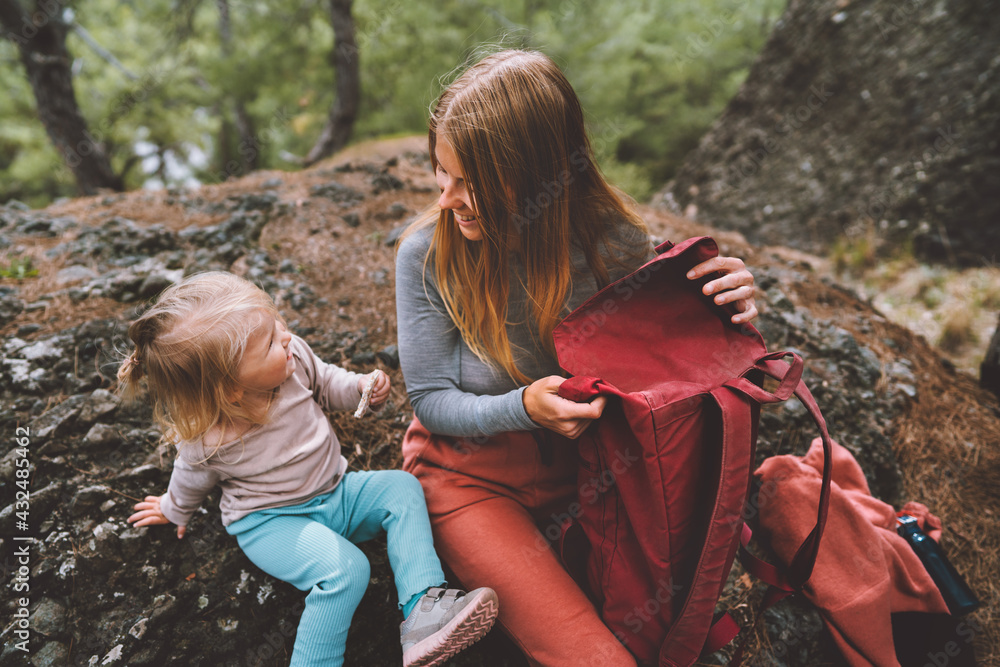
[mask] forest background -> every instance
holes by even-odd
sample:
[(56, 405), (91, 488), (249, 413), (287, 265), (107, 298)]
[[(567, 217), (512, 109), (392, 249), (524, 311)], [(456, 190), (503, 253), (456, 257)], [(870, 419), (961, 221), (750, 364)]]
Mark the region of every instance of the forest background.
[[(393, 0), (356, 0), (351, 8), (357, 47), (346, 54), (360, 65), (360, 98), (352, 141), (425, 131), (428, 106), (460, 63), (486, 48), (539, 47), (562, 66), (583, 101), (601, 164), (613, 180), (640, 201), (669, 179), (739, 86), (785, 4), (779, 0), (720, 0), (673, 2), (638, 0), (604, 3), (575, 0), (450, 0), (428, 3)], [(154, 0), (139, 2), (84, 0), (63, 4), (53, 0), (36, 5), (51, 21), (65, 21), (76, 97), (93, 139), (108, 153), (113, 170), (128, 188), (213, 183), (258, 168), (295, 169), (318, 139), (335, 99), (332, 15), (337, 1)], [(0, 42), (0, 202), (16, 198), (36, 208), (77, 192), (71, 170), (46, 135), (14, 41)]]

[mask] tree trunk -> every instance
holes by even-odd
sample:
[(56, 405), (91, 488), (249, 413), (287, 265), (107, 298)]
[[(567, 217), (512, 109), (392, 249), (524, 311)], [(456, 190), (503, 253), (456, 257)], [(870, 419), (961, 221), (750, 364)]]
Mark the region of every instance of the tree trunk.
[(74, 174), (80, 192), (85, 195), (96, 194), (101, 187), (120, 191), (124, 189), (122, 179), (114, 173), (100, 140), (91, 135), (75, 98), (71, 68), (72, 60), (65, 43), (68, 27), (61, 20), (62, 5), (52, 0), (36, 0), (33, 13), (26, 12), (18, 0), (0, 0), (0, 25), (3, 29), (3, 36), (16, 44), (36, 100), (38, 115), (55, 147)]
[(255, 128), (252, 118), (247, 111), (244, 102), (237, 98), (234, 102), (234, 112), (235, 124), (240, 140), (238, 151), (246, 174), (260, 167), (260, 152), (261, 146), (256, 137)]
[(998, 326), (992, 337), (985, 356), (980, 368), (980, 384), (984, 387), (1000, 397), (1000, 319), (998, 319)]
[[(236, 94), (232, 100), (234, 125), (239, 137), (237, 151), (241, 172), (237, 174), (231, 173), (230, 165), (236, 166), (235, 157), (230, 158), (231, 152), (228, 143), (228, 121), (225, 117), (227, 104), (223, 103), (219, 107), (223, 120), (220, 140), (221, 162), (228, 175), (239, 175), (248, 173), (258, 168), (260, 163), (260, 145), (256, 138), (253, 121), (246, 109), (244, 101)], [(223, 54), (228, 60), (233, 54), (229, 0), (216, 0), (219, 13), (219, 25)]]
[(357, 114), (360, 98), (360, 81), (359, 52), (356, 41), (354, 23), (351, 14), (352, 0), (330, 0), (331, 20), (335, 38), (331, 59), (336, 78), (336, 97), (329, 114), (327, 122), (316, 143), (305, 159), (305, 164), (310, 165), (334, 153), (346, 144), (350, 136)]

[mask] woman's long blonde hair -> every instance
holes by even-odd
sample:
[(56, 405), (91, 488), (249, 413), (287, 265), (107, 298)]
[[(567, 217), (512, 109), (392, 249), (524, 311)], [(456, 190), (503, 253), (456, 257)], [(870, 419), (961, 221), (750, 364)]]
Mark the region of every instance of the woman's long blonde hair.
[(596, 164), (585, 129), (582, 107), (571, 85), (551, 59), (535, 51), (507, 50), (487, 56), (472, 66), (446, 88), (433, 107), (429, 122), (429, 149), (433, 168), (437, 169), (435, 149), (439, 137), (446, 139), (455, 152), (474, 203), (483, 240), (473, 243), (464, 239), (451, 211), (434, 207), (407, 232), (437, 223), (427, 259), (432, 259), (438, 288), (448, 312), (469, 348), (483, 361), (503, 369), (520, 384), (532, 381), (518, 369), (507, 333), (511, 260), (523, 263), (531, 327), (544, 349), (554, 356), (552, 331), (562, 318), (572, 282), (571, 243), (578, 244), (599, 287), (609, 283), (609, 273), (601, 251), (608, 243), (608, 233), (613, 223), (628, 224), (645, 231), (645, 227), (624, 196), (607, 183)]
[(207, 272), (189, 277), (165, 290), (154, 304), (129, 326), (128, 335), (136, 347), (121, 365), (117, 374), (119, 391), (127, 399), (134, 398), (144, 384), (153, 402), (155, 419), (163, 427), (164, 439), (174, 444), (199, 437), (215, 425), (226, 426), (238, 421), (259, 424), (267, 420), (266, 409), (255, 403), (241, 404), (238, 399), (242, 392), (238, 372), (248, 341), (269, 315), (281, 319), (273, 302), (265, 292), (243, 278), (225, 272)]

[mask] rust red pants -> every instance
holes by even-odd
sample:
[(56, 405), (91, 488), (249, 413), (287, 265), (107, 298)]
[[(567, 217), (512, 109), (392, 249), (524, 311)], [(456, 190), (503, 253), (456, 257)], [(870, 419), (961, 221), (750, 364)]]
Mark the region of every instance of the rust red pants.
[(404, 468), (419, 479), (425, 491), (436, 551), (468, 590), (486, 585), (497, 591), (500, 603), (499, 623), (505, 632), (518, 644), (533, 665), (577, 667), (615, 667), (635, 665), (635, 660), (602, 622), (591, 602), (562, 566), (551, 545), (557, 544), (561, 521), (577, 497), (575, 443), (552, 435), (546, 457), (552, 460), (545, 463), (538, 444), (530, 432), (514, 432), (481, 439), (464, 439), (432, 435), (414, 418), (403, 442)]

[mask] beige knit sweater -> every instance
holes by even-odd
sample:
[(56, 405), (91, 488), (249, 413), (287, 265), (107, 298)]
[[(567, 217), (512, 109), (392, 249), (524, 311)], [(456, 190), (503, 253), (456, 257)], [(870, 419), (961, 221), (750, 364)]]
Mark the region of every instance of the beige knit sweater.
[(290, 346), (296, 361), (295, 371), (279, 388), (270, 410), (268, 423), (254, 427), (240, 439), (223, 444), (216, 450), (206, 447), (203, 438), (180, 443), (167, 493), (161, 500), (161, 513), (174, 524), (185, 525), (215, 485), (223, 490), (220, 504), (223, 524), (227, 525), (257, 510), (297, 504), (334, 489), (346, 472), (347, 462), (341, 454), (340, 444), (323, 410), (354, 409), (359, 401), (358, 374), (321, 361), (301, 338), (293, 336)]

